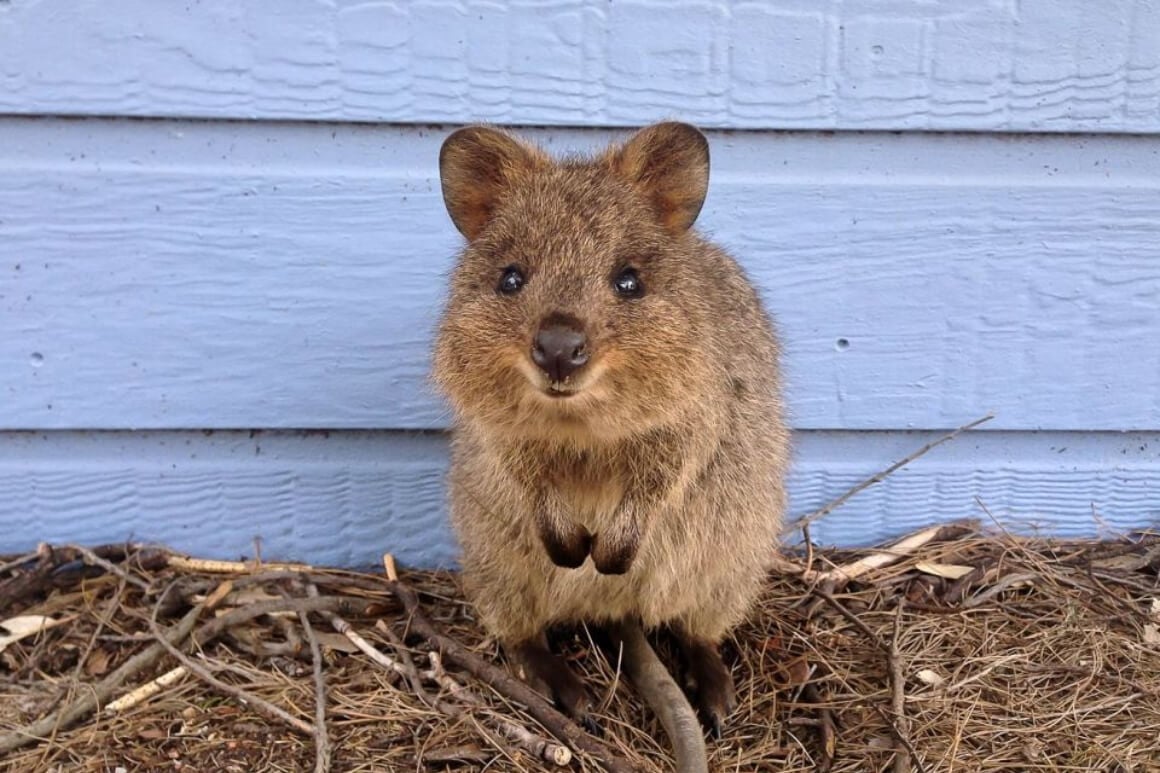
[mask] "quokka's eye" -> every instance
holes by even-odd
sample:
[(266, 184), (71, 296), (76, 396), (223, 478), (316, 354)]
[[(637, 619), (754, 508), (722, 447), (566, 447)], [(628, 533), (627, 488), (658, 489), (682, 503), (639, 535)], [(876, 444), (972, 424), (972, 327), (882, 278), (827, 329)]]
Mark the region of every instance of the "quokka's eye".
[(525, 282), (524, 274), (516, 266), (507, 266), (503, 271), (497, 289), (498, 292), (505, 295), (513, 295), (519, 292)]
[(627, 298), (639, 298), (643, 296), (645, 290), (643, 282), (638, 275), (635, 269), (631, 268), (626, 268), (616, 275), (613, 281), (613, 287), (616, 293), (622, 297)]

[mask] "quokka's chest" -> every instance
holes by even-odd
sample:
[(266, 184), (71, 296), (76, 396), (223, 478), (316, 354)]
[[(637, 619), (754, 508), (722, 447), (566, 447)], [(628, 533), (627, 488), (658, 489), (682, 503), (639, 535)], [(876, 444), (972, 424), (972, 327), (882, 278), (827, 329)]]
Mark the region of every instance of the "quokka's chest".
[(573, 520), (595, 532), (612, 519), (621, 506), (626, 489), (624, 482), (614, 475), (609, 474), (602, 477), (590, 475), (578, 476), (557, 476), (552, 483), (557, 493), (567, 505)]

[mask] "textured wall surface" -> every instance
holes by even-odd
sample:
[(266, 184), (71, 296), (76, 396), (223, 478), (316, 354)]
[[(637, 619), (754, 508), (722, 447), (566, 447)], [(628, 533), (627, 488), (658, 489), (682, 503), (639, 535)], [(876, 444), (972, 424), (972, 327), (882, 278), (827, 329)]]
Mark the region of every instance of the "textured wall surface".
[(39, 113), (423, 122), (495, 121), (536, 125), (631, 125), (674, 113), (710, 126), (760, 128), (847, 128), (1154, 132), (1160, 119), (1160, 6), (1153, 0), (789, 0), (754, 2), (644, 0), (513, 2), (490, 0), (368, 2), (353, 0), (208, 0), (195, 4), (121, 0), (75, 0), (69, 3), (10, 0), (0, 5), (0, 111)]
[(441, 507), (447, 413), (425, 382), (431, 331), (458, 241), (439, 197), (435, 155), (450, 125), (478, 118), (521, 125), (551, 150), (593, 147), (655, 117), (676, 116), (710, 127), (714, 177), (700, 225), (744, 262), (778, 318), (786, 344), (791, 418), (798, 435), (791, 508), (803, 514), (950, 428), (994, 411), (987, 429), (940, 448), (818, 523), (820, 541), (864, 545), (937, 520), (989, 512), (1005, 523), (1070, 535), (1160, 525), (1160, 294), (1160, 4), (1146, 0), (748, 2), (278, 2), (172, 4), (132, 1), (56, 3), (9, 0), (0, 9), (0, 553), (28, 548), (38, 540), (159, 540), (210, 556), (246, 555), (260, 536), (264, 555), (348, 564), (370, 563), (388, 548), (410, 563), (449, 564), (456, 553)]

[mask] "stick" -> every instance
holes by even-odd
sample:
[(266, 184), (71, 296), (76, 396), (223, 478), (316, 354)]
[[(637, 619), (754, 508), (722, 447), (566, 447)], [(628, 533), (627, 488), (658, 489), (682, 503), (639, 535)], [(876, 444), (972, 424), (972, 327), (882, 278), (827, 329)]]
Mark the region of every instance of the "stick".
[[(499, 733), (517, 744), (538, 759), (563, 767), (571, 763), (573, 755), (568, 747), (537, 736), (525, 728), (493, 712), (489, 712), (489, 718)], [(421, 673), (424, 677), (433, 681), (454, 698), (474, 708), (487, 710), (484, 701), (445, 672), (439, 654), (433, 651), (427, 654), (432, 668)]]
[(591, 736), (549, 704), (546, 700), (526, 684), (513, 678), (502, 669), (479, 658), (453, 640), (443, 635), (423, 616), (418, 597), (414, 590), (400, 581), (389, 582), (390, 589), (403, 604), (410, 616), (409, 625), (412, 632), (426, 640), (429, 646), (439, 651), (446, 661), (466, 670), (477, 678), (487, 683), (507, 698), (525, 707), (530, 714), (555, 737), (574, 749), (579, 749), (597, 760), (611, 773), (628, 773), (634, 769), (624, 758)]
[[(473, 708), (486, 708), (475, 695), (465, 694), (467, 689), (446, 675), (436, 652), (428, 653), (434, 664), (430, 670), (420, 673), (405, 644), (382, 619), (374, 624), (391, 642), (400, 659), (395, 660), (375, 650), (377, 658), (372, 658), (376, 663), (385, 664), (403, 675), (415, 696), (426, 706), (457, 720), (467, 715), (467, 710), (450, 702), (433, 697), (422, 684), (423, 677), (433, 681)], [(537, 759), (556, 761), (556, 750), (551, 749), (552, 744), (500, 716), (492, 715), (491, 719), (499, 738), (494, 731), (472, 721), (481, 736), (503, 753), (510, 755), (500, 741), (500, 737), (506, 736), (521, 745)], [(562, 746), (567, 759), (571, 761), (573, 751)], [(393, 566), (387, 563), (387, 571), (393, 571)], [(349, 630), (348, 637), (355, 632)]]
[[(391, 638), (403, 661), (399, 662), (375, 649), (356, 633), (341, 619), (331, 615), (332, 625), (381, 666), (404, 676), (418, 697), (427, 705), (453, 717), (461, 716), (463, 711), (445, 701), (432, 699), (419, 684), (420, 677), (433, 681), (455, 698), (472, 707), (487, 711), (485, 702), (445, 672), (439, 654), (433, 651), (427, 654), (433, 668), (423, 672), (418, 672), (402, 644), (383, 620), (378, 620), (375, 627)], [(571, 749), (542, 738), (509, 720), (489, 711), (490, 718), (497, 732), (515, 742), (536, 757), (560, 766), (570, 764), (572, 757)]]
[(874, 710), (883, 721), (897, 742), (906, 749), (918, 770), (918, 773), (926, 773), (925, 769), (913, 747), (905, 736), (901, 734), (891, 718), (880, 706), (874, 705)]
[(31, 552), (17, 557), (10, 561), (0, 564), (0, 574), (4, 574), (11, 570), (29, 563), (38, 557), (38, 552)]
[(826, 707), (819, 689), (813, 682), (807, 682), (801, 688), (801, 699), (805, 702), (816, 706), (819, 714), (818, 719), (808, 718), (802, 718), (817, 726), (821, 742), (822, 752), (815, 769), (815, 773), (828, 773), (833, 767), (837, 749), (837, 729), (832, 710)]
[(112, 714), (124, 712), (144, 702), (177, 682), (188, 673), (184, 666), (179, 666), (123, 695), (105, 706), (104, 711)]
[(171, 646), (186, 639), (196, 624), (202, 608), (197, 606), (191, 610), (176, 624), (165, 632), (158, 631), (158, 641), (131, 658), (104, 679), (94, 685), (68, 706), (33, 723), (0, 737), (0, 756), (36, 741), (58, 728), (65, 729), (96, 709), (98, 705), (105, 701), (127, 681), (140, 672), (154, 665), (167, 652), (162, 642)]
[(890, 649), (865, 623), (825, 590), (815, 587), (811, 592), (822, 599), (837, 611), (863, 633), (871, 643), (884, 652), (889, 653)]
[(425, 752), (422, 756), (422, 761), (429, 765), (445, 763), (471, 763), (480, 767), (476, 769), (486, 769), (485, 763), (492, 759), (493, 754), (476, 747), (464, 746), (457, 746)]
[(147, 593), (151, 590), (149, 583), (129, 573), (121, 567), (99, 556), (94, 552), (82, 546), (76, 545), (67, 545), (66, 549), (77, 552), (87, 564), (98, 566), (106, 571), (115, 575)]
[(261, 616), (288, 613), (327, 611), (348, 614), (361, 614), (356, 601), (346, 597), (336, 596), (321, 596), (314, 598), (276, 599), (254, 603), (234, 609), (207, 622), (194, 632), (192, 639), (193, 645), (200, 648), (229, 628)]
[(862, 481), (837, 498), (818, 510), (808, 514), (788, 526), (782, 533), (783, 538), (802, 528), (806, 524), (826, 516), (857, 494), (873, 485), (882, 481), (894, 472), (919, 458), (936, 447), (953, 439), (962, 433), (970, 430), (994, 418), (994, 414), (989, 414), (981, 418), (962, 426), (927, 444), (898, 462)]
[(899, 737), (894, 762), (894, 773), (911, 773), (911, 760), (909, 745), (906, 741), (908, 733), (908, 724), (905, 718), (905, 676), (901, 658), (899, 640), (902, 616), (905, 604), (905, 599), (899, 601), (895, 614), (893, 631), (889, 654), (889, 662), (892, 691), (892, 710)]
[(356, 632), (352, 628), (345, 620), (332, 613), (322, 613), (336, 632), (344, 636), (362, 652), (378, 665), (389, 671), (393, 672), (404, 678), (408, 678), (408, 672), (403, 664), (377, 649)]
[[(316, 698), (314, 728), (315, 746), (316, 754), (315, 773), (328, 773), (331, 762), (331, 750), (326, 721), (326, 686), (322, 667), (323, 661), (321, 647), (305, 612), (298, 612), (310, 648)], [(318, 597), (317, 587), (310, 583), (307, 587), (308, 596)]]
[(964, 600), (962, 604), (962, 609), (971, 609), (979, 606), (1013, 586), (1030, 583), (1040, 578), (1040, 574), (1036, 572), (1024, 572), (1005, 576), (998, 580), (995, 584), (979, 593)]
[(219, 680), (204, 667), (196, 662), (171, 643), (166, 640), (156, 620), (157, 605), (154, 605), (153, 615), (149, 621), (150, 629), (166, 652), (179, 661), (192, 674), (217, 691), (244, 704), (248, 704), (260, 713), (283, 722), (307, 736), (313, 736), (314, 728), (300, 719), (258, 696)]
[(168, 555), (166, 564), (171, 568), (189, 572), (246, 574), (258, 569), (270, 571), (307, 572), (314, 571), (314, 567), (306, 564), (288, 563), (264, 563), (259, 566), (255, 563), (247, 562), (200, 559), (177, 555)]

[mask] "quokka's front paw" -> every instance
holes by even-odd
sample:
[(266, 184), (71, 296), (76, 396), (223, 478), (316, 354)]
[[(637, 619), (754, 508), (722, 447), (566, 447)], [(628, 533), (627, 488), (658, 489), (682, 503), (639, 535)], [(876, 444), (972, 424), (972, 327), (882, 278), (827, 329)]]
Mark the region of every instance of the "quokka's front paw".
[(635, 527), (622, 527), (603, 531), (592, 538), (591, 554), (597, 571), (603, 574), (620, 575), (628, 572), (637, 555), (640, 541), (638, 532)]
[(542, 523), (540, 527), (540, 537), (550, 559), (558, 567), (574, 569), (582, 565), (590, 553), (593, 537), (583, 526), (572, 523), (564, 525)]

